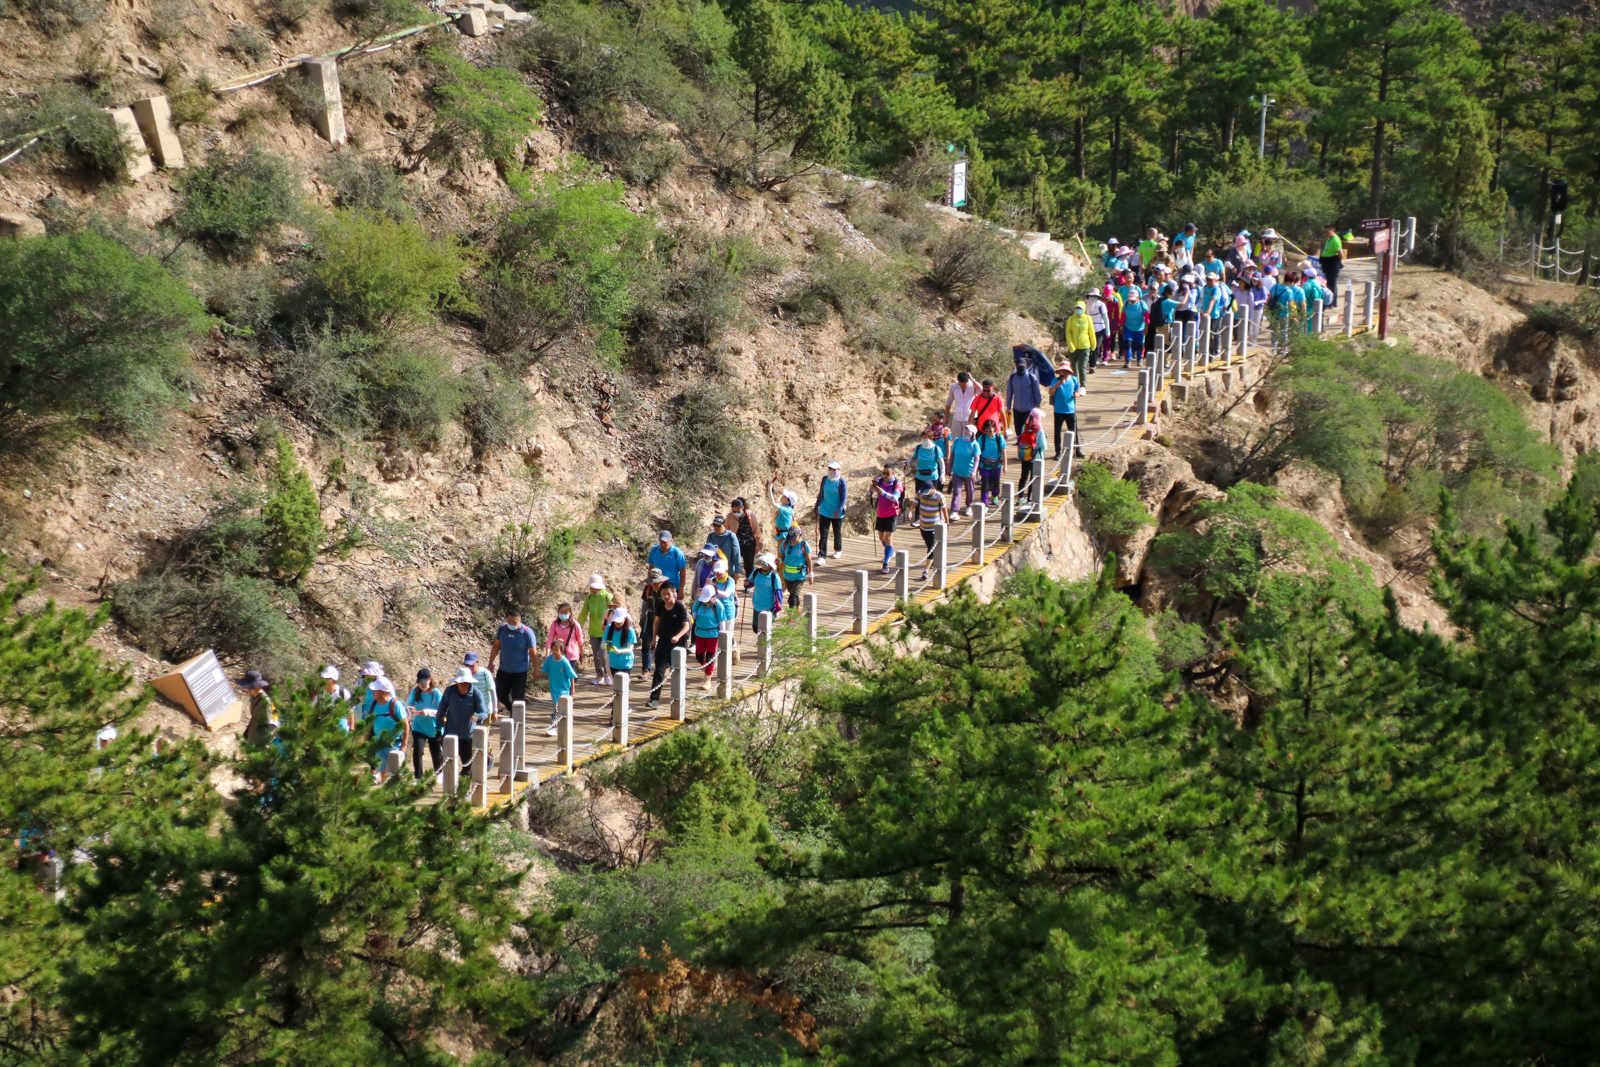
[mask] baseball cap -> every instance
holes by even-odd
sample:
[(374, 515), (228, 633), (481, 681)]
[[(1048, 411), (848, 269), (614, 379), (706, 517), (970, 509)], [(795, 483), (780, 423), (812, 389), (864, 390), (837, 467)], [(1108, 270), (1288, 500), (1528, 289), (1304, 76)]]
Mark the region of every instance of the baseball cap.
[(827, 469), (832, 470), (841, 470), (841, 464), (837, 461), (830, 461), (827, 465)]
[(658, 535), (658, 541), (670, 542), (674, 539), (670, 530), (662, 530)]
[(479, 660), (478, 654), (474, 652), (469, 652), (464, 655), (463, 663), (468, 666), (475, 666)]

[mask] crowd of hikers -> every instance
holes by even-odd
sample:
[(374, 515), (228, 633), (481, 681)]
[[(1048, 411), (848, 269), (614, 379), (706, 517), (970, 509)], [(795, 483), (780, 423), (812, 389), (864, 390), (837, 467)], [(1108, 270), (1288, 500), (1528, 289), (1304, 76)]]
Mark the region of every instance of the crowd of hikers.
[[(394, 681), (376, 660), (362, 664), (356, 689), (344, 687), (338, 666), (326, 665), (316, 703), (367, 740), (374, 773), (382, 779), (391, 753), (408, 753), (415, 776), (442, 769), (444, 737), (455, 737), (463, 765), (472, 758), (474, 726), (492, 724), (518, 700), (530, 707), (548, 700), (548, 735), (556, 735), (562, 700), (587, 674), (589, 685), (610, 687), (618, 674), (651, 678), (647, 707), (658, 708), (676, 647), (685, 647), (710, 692), (719, 650), (746, 626), (757, 634), (766, 620), (799, 608), (804, 590), (820, 569), (843, 555), (845, 511), (858, 499), (837, 460), (827, 464), (811, 503), (816, 541), (810, 540), (799, 493), (768, 482), (765, 501), (734, 497), (687, 553), (670, 530), (662, 530), (643, 560), (641, 591), (613, 592), (603, 574), (592, 575), (581, 598), (558, 603), (541, 636), (516, 608), (507, 611), (484, 656), (467, 651), (451, 676), (436, 678), (430, 666), (417, 670), (413, 681)], [(996, 505), (1008, 464), (1021, 463), (1023, 494), (1029, 489), (1033, 460), (1049, 450), (1044, 406), (1053, 411), (1055, 459), (1061, 456), (1064, 429), (1077, 434), (1076, 406), (1083, 380), (1065, 357), (1054, 368), (1030, 345), (1014, 348), (1014, 370), (1002, 387), (962, 370), (949, 386), (945, 406), (922, 431), (908, 458), (868, 472), (865, 508), (882, 551), (881, 574), (893, 573), (896, 531), (908, 525), (922, 538), (921, 578), (926, 580), (941, 526), (972, 519), (975, 504)], [(250, 695), (246, 741), (268, 743), (279, 721), (267, 678), (253, 669), (237, 682)], [(756, 510), (763, 502), (770, 510), (770, 541)], [(530, 699), (530, 678), (544, 682)]]
[(1168, 238), (1152, 226), (1134, 248), (1113, 238), (1100, 246), (1101, 262), (1108, 275), (1103, 287), (1087, 291), (1080, 304), (1095, 334), (1067, 338), (1079, 380), (1120, 357), (1125, 368), (1144, 364), (1147, 354), (1159, 345), (1175, 345), (1177, 330), (1190, 330), (1203, 339), (1210, 356), (1220, 354), (1229, 313), (1233, 312), (1237, 336), (1257, 345), (1264, 325), (1279, 346), (1294, 328), (1314, 329), (1309, 312), (1320, 301), (1324, 308), (1337, 309), (1337, 282), (1352, 234), (1340, 234), (1334, 224), (1325, 225), (1319, 256), (1306, 255), (1291, 266), (1285, 239), (1270, 227), (1257, 236), (1245, 229), (1232, 236), (1221, 258), (1211, 247), (1195, 256), (1197, 227), (1190, 222), (1178, 236)]
[[(508, 610), (483, 658), (469, 651), (449, 679), (435, 679), (431, 667), (420, 668), (411, 683), (395, 683), (377, 661), (363, 664), (357, 691), (343, 687), (337, 666), (325, 666), (317, 703), (369, 740), (374, 772), (382, 778), (391, 753), (410, 753), (414, 775), (422, 778), (425, 752), (435, 773), (442, 767), (442, 738), (455, 736), (463, 763), (472, 757), (474, 726), (493, 723), (517, 701), (528, 701), (530, 678), (541, 679), (550, 714), (546, 735), (556, 735), (562, 699), (587, 675), (593, 686), (611, 686), (621, 674), (650, 676), (649, 708), (658, 708), (676, 647), (690, 653), (709, 693), (719, 653), (745, 625), (758, 634), (765, 621), (798, 609), (804, 588), (828, 562), (843, 555), (844, 521), (853, 496), (839, 461), (828, 462), (813, 502), (815, 546), (802, 527), (800, 494), (768, 483), (764, 501), (735, 497), (713, 518), (700, 546), (686, 553), (670, 530), (662, 530), (643, 561), (642, 588), (634, 604), (631, 584), (614, 593), (602, 574), (593, 574), (580, 600), (558, 603), (541, 637), (516, 608)], [(1032, 490), (1033, 461), (1053, 447), (1059, 461), (1066, 430), (1079, 457), (1077, 406), (1090, 374), (1120, 356), (1126, 368), (1145, 360), (1148, 349), (1185, 324), (1210, 319), (1212, 352), (1220, 341), (1220, 321), (1233, 309), (1254, 339), (1265, 315), (1274, 327), (1287, 326), (1318, 299), (1331, 309), (1347, 240), (1327, 225), (1321, 255), (1289, 269), (1279, 234), (1239, 232), (1221, 259), (1210, 248), (1195, 256), (1195, 225), (1170, 240), (1151, 227), (1135, 249), (1113, 239), (1100, 247), (1108, 280), (1085, 293), (1064, 326), (1064, 355), (1054, 366), (1031, 345), (1014, 345), (1014, 370), (1002, 387), (961, 370), (949, 387), (944, 408), (925, 426), (908, 458), (869, 473), (865, 506), (882, 553), (881, 574), (894, 571), (895, 535), (903, 524), (920, 533), (923, 580), (942, 528), (972, 517), (975, 504), (995, 505), (1009, 462), (1019, 463), (1019, 496)], [(266, 743), (278, 722), (267, 679), (252, 670), (238, 681), (251, 696), (246, 741)], [(772, 510), (770, 546), (756, 512), (762, 502)], [(1045, 426), (1046, 405), (1054, 418), (1051, 432)]]

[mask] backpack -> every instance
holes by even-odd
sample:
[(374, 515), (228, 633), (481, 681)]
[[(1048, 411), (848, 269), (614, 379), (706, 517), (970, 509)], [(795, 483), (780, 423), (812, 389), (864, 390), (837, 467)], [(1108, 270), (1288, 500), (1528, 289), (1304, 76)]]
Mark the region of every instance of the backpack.
[(1288, 286), (1278, 283), (1271, 292), (1268, 299), (1268, 305), (1271, 310), (1278, 312), (1286, 311), (1292, 299)]

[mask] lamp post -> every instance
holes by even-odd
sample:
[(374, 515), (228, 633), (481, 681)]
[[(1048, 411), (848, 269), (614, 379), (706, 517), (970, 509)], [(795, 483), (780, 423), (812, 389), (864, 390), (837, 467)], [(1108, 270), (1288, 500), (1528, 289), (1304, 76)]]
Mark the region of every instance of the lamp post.
[(1259, 135), (1258, 157), (1264, 159), (1265, 153), (1265, 136), (1268, 107), (1277, 102), (1274, 98), (1263, 95), (1261, 99), (1261, 111)]

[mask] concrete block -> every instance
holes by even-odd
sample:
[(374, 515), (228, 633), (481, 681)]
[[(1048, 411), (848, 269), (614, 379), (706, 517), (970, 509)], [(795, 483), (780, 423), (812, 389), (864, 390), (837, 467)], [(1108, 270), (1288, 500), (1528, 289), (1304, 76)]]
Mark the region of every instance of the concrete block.
[(534, 19), (532, 14), (525, 12), (512, 10), (504, 15), (504, 21), (509, 24), (516, 24), (531, 23)]
[(9, 238), (20, 239), (26, 237), (45, 236), (46, 230), (44, 223), (40, 219), (24, 214), (9, 214), (0, 214), (0, 238)]
[(488, 19), (482, 7), (474, 7), (462, 12), (455, 17), (454, 24), (457, 30), (464, 35), (470, 37), (480, 37), (486, 35), (489, 31)]
[(302, 75), (313, 91), (313, 96), (320, 105), (315, 120), (319, 133), (333, 145), (344, 145), (347, 138), (336, 59), (327, 57), (314, 57), (301, 60), (300, 67)]
[(127, 107), (105, 109), (117, 127), (122, 140), (129, 153), (127, 164), (128, 173), (131, 180), (138, 181), (152, 173), (155, 168), (147, 149), (132, 109)]
[(164, 95), (158, 95), (135, 102), (131, 107), (145, 142), (158, 165), (166, 169), (178, 169), (184, 166), (183, 150), (171, 121), (170, 107)]

